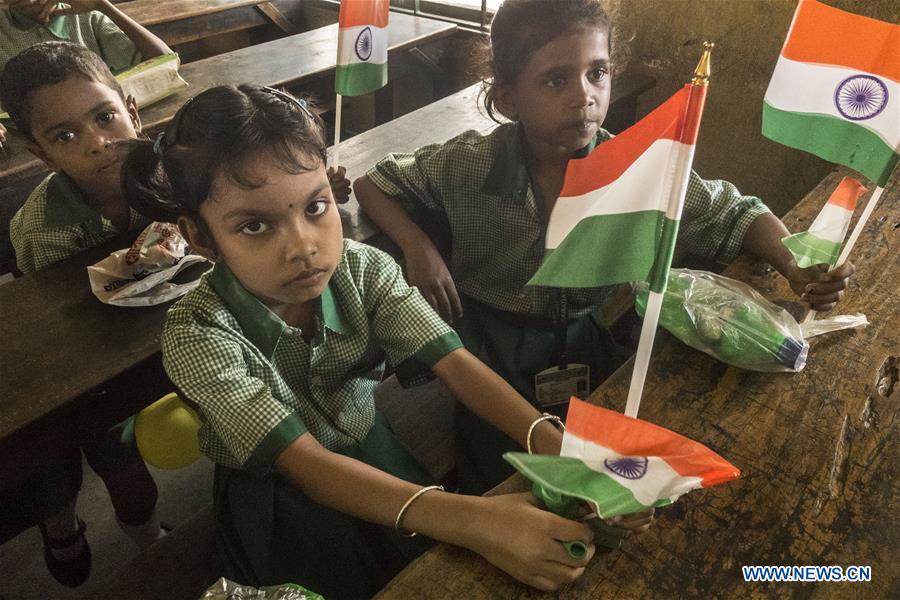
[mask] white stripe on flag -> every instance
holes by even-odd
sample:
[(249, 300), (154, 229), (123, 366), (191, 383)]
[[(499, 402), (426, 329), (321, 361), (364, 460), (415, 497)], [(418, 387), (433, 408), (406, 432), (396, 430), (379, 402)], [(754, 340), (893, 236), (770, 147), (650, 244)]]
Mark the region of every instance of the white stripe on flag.
[(668, 193), (674, 178), (674, 162), (670, 161), (673, 151), (684, 145), (669, 139), (661, 139), (656, 141), (612, 183), (579, 196), (558, 198), (549, 222), (546, 238), (546, 248), (555, 249), (574, 227), (582, 220), (591, 216), (623, 214), (647, 211), (663, 211), (667, 209)]
[(648, 457), (646, 474), (637, 479), (628, 479), (615, 473), (605, 466), (604, 461), (618, 459), (621, 455), (608, 448), (567, 433), (563, 437), (563, 442), (560, 456), (579, 458), (593, 470), (608, 476), (631, 491), (637, 501), (646, 506), (650, 506), (660, 499), (667, 498), (673, 501), (690, 490), (700, 488), (702, 479), (698, 477), (684, 477), (670, 467), (666, 461), (658, 457)]
[(876, 77), (887, 86), (888, 103), (879, 114), (871, 118), (863, 120), (849, 120), (877, 133), (889, 147), (895, 148), (900, 142), (900, 84), (886, 77), (840, 67), (820, 65), (794, 61), (781, 56), (778, 60), (771, 80), (765, 95), (765, 102), (776, 109), (792, 112), (827, 115), (843, 119), (835, 103), (835, 93), (839, 85), (848, 78), (858, 75), (867, 75)]
[[(358, 26), (339, 29), (339, 38), (337, 60), (337, 65), (346, 65), (362, 63), (383, 64), (387, 62), (388, 46), (388, 37), (387, 28), (379, 28), (369, 25), (365, 26)], [(371, 28), (371, 54), (365, 61), (357, 55), (356, 48), (357, 37), (367, 28)]]
[(852, 213), (844, 208), (826, 203), (822, 210), (816, 218), (808, 230), (810, 234), (814, 234), (818, 238), (838, 243), (842, 243), (848, 229), (850, 220)]

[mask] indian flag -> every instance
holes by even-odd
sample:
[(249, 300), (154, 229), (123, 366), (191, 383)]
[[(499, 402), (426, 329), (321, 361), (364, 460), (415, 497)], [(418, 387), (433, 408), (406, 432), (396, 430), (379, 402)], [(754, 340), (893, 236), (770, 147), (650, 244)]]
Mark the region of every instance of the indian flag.
[(762, 133), (774, 141), (813, 153), (827, 160), (845, 165), (864, 174), (880, 186), (885, 184), (898, 159), (898, 145), (900, 141), (900, 26), (845, 12), (812, 0), (800, 0), (789, 32), (765, 96)]
[(370, 93), (386, 85), (387, 81), (388, 20), (389, 12), (389, 0), (342, 0), (340, 5), (339, 22), (339, 34), (335, 86), (335, 93), (346, 96), (357, 96)]
[(821, 211), (807, 231), (788, 236), (782, 239), (785, 246), (790, 250), (799, 266), (804, 268), (818, 264), (834, 266), (839, 256), (841, 245), (847, 233), (851, 219), (859, 198), (867, 189), (856, 179), (845, 177), (834, 191)]
[(720, 456), (701, 444), (656, 425), (590, 404), (573, 397), (570, 402), (561, 456), (508, 453), (503, 456), (529, 479), (556, 494), (578, 498), (589, 503), (601, 518), (643, 511), (649, 508), (668, 505), (690, 490), (709, 487), (739, 478), (740, 471)]
[[(685, 159), (689, 170), (698, 127), (689, 127), (687, 109), (692, 86), (687, 85), (640, 121), (614, 138), (600, 145), (586, 157), (569, 161), (563, 186), (548, 223), (543, 263), (528, 284), (558, 287), (593, 287), (631, 281), (647, 281), (659, 254), (666, 268), (670, 263), (687, 180), (682, 173)], [(672, 210), (669, 200), (672, 192), (681, 193), (682, 203)], [(660, 286), (665, 284), (665, 269), (659, 269), (653, 275), (661, 275)]]

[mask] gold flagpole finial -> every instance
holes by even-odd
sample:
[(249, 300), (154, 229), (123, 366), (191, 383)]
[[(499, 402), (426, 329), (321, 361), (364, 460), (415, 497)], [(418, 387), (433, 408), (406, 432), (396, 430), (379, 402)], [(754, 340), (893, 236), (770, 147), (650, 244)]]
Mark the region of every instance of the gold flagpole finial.
[(714, 46), (714, 43), (706, 41), (703, 44), (704, 50), (700, 60), (694, 72), (694, 76), (692, 80), (692, 85), (699, 86), (708, 86), (710, 74), (710, 58), (711, 52)]

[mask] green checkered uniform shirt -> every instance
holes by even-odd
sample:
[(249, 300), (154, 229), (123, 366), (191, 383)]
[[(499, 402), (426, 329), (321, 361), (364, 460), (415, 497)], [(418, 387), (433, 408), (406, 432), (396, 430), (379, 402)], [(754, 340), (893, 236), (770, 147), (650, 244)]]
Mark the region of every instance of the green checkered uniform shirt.
[[(506, 123), (484, 136), (476, 131), (468, 131), (444, 143), (425, 146), (413, 153), (389, 154), (366, 174), (386, 194), (396, 197), (409, 212), (426, 209), (447, 215), (452, 233), (452, 259), (449, 267), (459, 292), (497, 309), (513, 313), (550, 317), (555, 292), (550, 288), (526, 285), (540, 265), (544, 254), (548, 217), (543, 203), (536, 198), (525, 161), (522, 136), (518, 123)], [(739, 254), (746, 231), (757, 217), (768, 210), (758, 198), (742, 195), (732, 184), (718, 180), (704, 180), (692, 171), (677, 241), (680, 247), (695, 255), (728, 263)], [(583, 314), (604, 303), (615, 287), (568, 289), (566, 295), (571, 317)], [(597, 145), (611, 138), (611, 134), (601, 129), (592, 144), (581, 151), (584, 156)]]
[[(81, 192), (73, 181), (60, 171), (48, 176), (34, 189), (25, 203), (10, 220), (10, 238), (16, 254), (17, 268), (24, 273), (32, 272), (101, 244), (121, 234), (110, 221), (84, 202)], [(130, 209), (129, 230), (145, 227), (150, 221), (135, 211)]]
[(375, 415), (373, 392), (383, 375), (385, 358), (393, 365), (402, 381), (422, 374), (448, 353), (463, 346), (455, 333), (441, 320), (415, 288), (408, 287), (398, 265), (385, 253), (366, 245), (344, 239), (343, 256), (318, 305), (314, 337), (307, 344), (300, 329), (289, 326), (243, 288), (233, 274), (220, 263), (193, 290), (169, 310), (162, 340), (163, 362), (169, 376), (185, 397), (199, 406), (205, 421), (200, 432), (202, 450), (217, 464), (265, 474), (271, 470), (273, 462), (291, 442), (308, 430), (325, 447), (335, 451), (361, 441), (372, 427)]
[(76, 15), (51, 17), (49, 24), (38, 23), (11, 9), (3, 7), (0, 11), (0, 72), (10, 58), (27, 48), (43, 41), (70, 41), (81, 45), (100, 55), (113, 73), (121, 72), (141, 62), (142, 58), (134, 44), (120, 28), (102, 12), (94, 11)]

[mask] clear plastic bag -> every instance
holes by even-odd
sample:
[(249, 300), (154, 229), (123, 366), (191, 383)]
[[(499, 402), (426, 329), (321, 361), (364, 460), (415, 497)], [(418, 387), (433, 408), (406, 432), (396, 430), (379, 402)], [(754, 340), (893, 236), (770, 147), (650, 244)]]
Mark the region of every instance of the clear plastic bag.
[(221, 578), (206, 590), (199, 600), (325, 600), (322, 596), (307, 590), (297, 584), (284, 584), (276, 586), (268, 586), (261, 588), (257, 588), (241, 585), (224, 578)]
[[(671, 269), (660, 315), (660, 325), (688, 345), (704, 352), (725, 363), (749, 370), (768, 372), (797, 372), (805, 367), (809, 346), (803, 336), (800, 326), (790, 313), (768, 301), (747, 284), (708, 272), (685, 269)], [(637, 285), (636, 310), (643, 317), (648, 295), (648, 285), (644, 283)]]
[(869, 323), (865, 315), (858, 313), (853, 315), (836, 315), (801, 323), (800, 327), (804, 338), (808, 340), (819, 335), (850, 328), (855, 329), (860, 329), (866, 327)]

